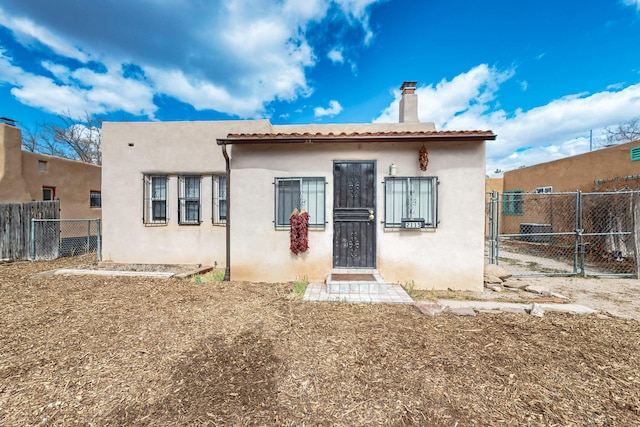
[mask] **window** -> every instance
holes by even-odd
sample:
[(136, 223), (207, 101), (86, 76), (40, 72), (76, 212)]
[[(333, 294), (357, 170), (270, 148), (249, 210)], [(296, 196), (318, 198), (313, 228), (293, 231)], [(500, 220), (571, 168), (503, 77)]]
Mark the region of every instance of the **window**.
[(47, 201), (56, 199), (55, 198), (55, 187), (53, 187), (43, 186), (42, 190), (43, 196), (43, 201)]
[(38, 170), (43, 172), (47, 171), (47, 161), (39, 160), (38, 163)]
[(310, 178), (275, 178), (275, 225), (277, 229), (288, 229), (290, 225), (289, 219), (294, 209), (302, 210), (303, 208), (309, 215), (309, 228), (325, 228), (325, 189), (326, 183), (324, 177), (312, 177)]
[(167, 213), (167, 194), (168, 180), (167, 176), (161, 175), (145, 175), (144, 180), (144, 213), (143, 222), (146, 224), (166, 224), (168, 218)]
[(179, 215), (178, 224), (185, 224), (200, 225), (200, 192), (201, 176), (179, 176)]
[(548, 193), (552, 193), (553, 191), (553, 187), (551, 186), (547, 186), (543, 187), (538, 187), (535, 189), (535, 193), (542, 194)]
[(213, 176), (213, 224), (226, 224), (227, 213), (226, 176), (222, 175), (220, 176)]
[(503, 215), (523, 215), (524, 195), (523, 190), (508, 190), (503, 193)]
[(636, 161), (640, 160), (640, 146), (636, 147), (634, 147), (630, 149), (630, 160), (632, 161)]
[(438, 223), (437, 212), (437, 190), (438, 182), (437, 177), (386, 177), (385, 182), (385, 228), (436, 228)]
[(93, 208), (100, 208), (101, 206), (101, 192), (92, 190), (90, 192), (90, 207)]

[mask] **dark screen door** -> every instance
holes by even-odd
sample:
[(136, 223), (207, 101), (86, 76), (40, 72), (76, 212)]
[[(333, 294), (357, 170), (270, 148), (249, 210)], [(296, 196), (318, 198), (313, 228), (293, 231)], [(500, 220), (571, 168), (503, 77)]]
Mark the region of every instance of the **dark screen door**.
[(334, 225), (333, 268), (376, 268), (376, 256), (375, 195), (376, 191), (375, 178), (375, 163), (371, 161), (334, 161), (334, 207), (333, 211)]

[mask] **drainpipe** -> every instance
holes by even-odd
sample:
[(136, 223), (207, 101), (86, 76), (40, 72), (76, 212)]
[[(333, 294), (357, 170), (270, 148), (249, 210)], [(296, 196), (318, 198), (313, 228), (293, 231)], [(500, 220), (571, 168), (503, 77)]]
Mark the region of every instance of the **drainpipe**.
[(231, 224), (230, 217), (231, 204), (230, 181), (230, 158), (228, 154), (226, 144), (222, 144), (222, 153), (225, 159), (226, 165), (226, 200), (227, 204), (226, 211), (226, 252), (225, 273), (223, 281), (230, 281), (230, 243), (231, 239), (230, 228)]

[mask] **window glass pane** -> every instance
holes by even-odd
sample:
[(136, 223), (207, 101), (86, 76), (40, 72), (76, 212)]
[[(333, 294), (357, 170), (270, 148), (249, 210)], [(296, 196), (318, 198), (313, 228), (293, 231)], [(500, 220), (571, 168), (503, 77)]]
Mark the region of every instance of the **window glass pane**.
[(155, 200), (160, 199), (166, 199), (166, 177), (153, 176), (151, 180), (152, 191), (151, 198)]
[(280, 179), (276, 178), (276, 199), (275, 214), (276, 226), (281, 227), (288, 227), (290, 223), (290, 215), (296, 207), (299, 211), (305, 210), (309, 215), (309, 226), (317, 228), (325, 228), (325, 178), (321, 177), (313, 177), (311, 178), (284, 178)]
[(156, 201), (152, 201), (152, 220), (155, 221), (165, 221), (166, 219), (166, 201), (162, 201), (154, 200)]
[(53, 200), (53, 189), (51, 188), (43, 188), (43, 200), (46, 201)]
[(187, 200), (189, 201), (185, 201), (185, 215), (184, 219), (189, 222), (199, 222), (199, 201), (193, 201)]
[(293, 180), (278, 180), (278, 192), (277, 196), (278, 200), (277, 213), (277, 225), (283, 226), (287, 226), (290, 224), (289, 219), (292, 213), (295, 208), (301, 209), (300, 205), (301, 193), (300, 185), (301, 183), (299, 179)]
[(427, 224), (433, 224), (433, 203), (432, 190), (433, 180), (428, 180), (421, 179), (412, 181), (415, 194), (417, 194), (418, 206), (415, 218), (423, 218)]
[(144, 183), (144, 222), (149, 224), (152, 223), (166, 223), (168, 217), (167, 214), (167, 194), (168, 180), (167, 176), (145, 176)]
[(389, 225), (401, 225), (401, 219), (407, 215), (407, 181), (404, 179), (389, 179), (385, 181), (385, 222)]
[(403, 227), (403, 220), (419, 219), (423, 219), (425, 227), (437, 227), (436, 208), (436, 199), (435, 186), (437, 182), (437, 177), (399, 177), (395, 178), (385, 178), (385, 227)]
[(200, 224), (200, 186), (201, 176), (179, 176), (179, 224)]
[(90, 194), (90, 207), (101, 207), (101, 192), (95, 191), (91, 191)]
[(324, 193), (325, 185), (324, 178), (302, 178), (302, 193), (301, 208), (305, 209), (309, 215), (309, 226), (320, 226), (324, 227), (325, 221), (325, 212), (324, 205), (325, 197)]

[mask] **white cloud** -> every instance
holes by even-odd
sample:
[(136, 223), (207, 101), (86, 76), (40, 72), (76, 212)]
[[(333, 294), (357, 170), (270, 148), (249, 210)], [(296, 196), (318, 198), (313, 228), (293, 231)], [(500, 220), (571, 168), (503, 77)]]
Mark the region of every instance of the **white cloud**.
[[(368, 22), (371, 5), (386, 0), (293, 0), (227, 0), (217, 3), (188, 0), (179, 3), (158, 1), (151, 8), (132, 2), (123, 7), (119, 0), (106, 0), (102, 3), (86, 2), (82, 8), (87, 17), (69, 22), (77, 11), (76, 0), (58, 0), (55, 4), (44, 3), (37, 7), (28, 2), (8, 0), (0, 9), (0, 24), (12, 31), (17, 41), (37, 57), (45, 45), (60, 57), (48, 55), (46, 61), (40, 64), (56, 78), (51, 80), (26, 78), (34, 70), (23, 69), (21, 81), (3, 82), (16, 86), (13, 92), (19, 100), (35, 107), (53, 109), (46, 92), (39, 104), (37, 91), (54, 85), (53, 92), (63, 92), (70, 96), (71, 107), (104, 95), (107, 99), (94, 109), (108, 109), (123, 105), (130, 110), (143, 111), (151, 116), (157, 107), (150, 108), (154, 95), (168, 95), (199, 109), (214, 109), (221, 112), (242, 117), (258, 117), (265, 114), (265, 105), (275, 101), (290, 101), (310, 95), (313, 91), (306, 74), (317, 62), (316, 55), (306, 36), (308, 26), (330, 19), (347, 31), (362, 28), (370, 39), (372, 34)], [(134, 64), (146, 77), (135, 84), (122, 77), (118, 68), (125, 64)], [(140, 94), (142, 84), (146, 87), (143, 101), (133, 104), (130, 96), (122, 94), (124, 87)], [(89, 65), (90, 61), (108, 65), (105, 79), (101, 79)], [(96, 80), (97, 86), (84, 86), (75, 78)], [(337, 50), (329, 55), (334, 60), (340, 60), (342, 51)], [(108, 81), (120, 82), (126, 86), (112, 86)], [(18, 66), (8, 58), (10, 66)]]
[(153, 103), (153, 91), (143, 83), (123, 77), (118, 64), (114, 64), (115, 72), (97, 73), (85, 68), (72, 71), (64, 66), (48, 63), (43, 64), (61, 83), (51, 78), (32, 74), (12, 65), (7, 57), (3, 53), (0, 57), (0, 80), (12, 86), (11, 93), (23, 104), (43, 109), (56, 114), (64, 114), (68, 113), (73, 116), (81, 116), (86, 113), (97, 114), (121, 110), (136, 115), (146, 115), (152, 118), (157, 108)]
[(379, 2), (379, 0), (334, 0), (336, 2), (347, 16), (354, 19), (360, 23), (365, 31), (365, 44), (369, 44), (373, 37), (373, 33), (369, 25), (369, 19), (368, 10), (371, 5)]
[(629, 6), (635, 6), (638, 11), (640, 11), (640, 0), (622, 0), (622, 3)]
[(335, 63), (343, 63), (344, 59), (342, 50), (335, 48), (333, 48), (327, 55), (330, 60)]
[(333, 117), (340, 113), (343, 109), (339, 102), (335, 100), (330, 100), (328, 108), (318, 107), (314, 108), (314, 114), (316, 118), (320, 118), (326, 116)]
[(32, 20), (25, 18), (12, 17), (5, 14), (0, 7), (0, 25), (12, 29), (18, 40), (28, 46), (35, 42), (39, 43), (49, 48), (58, 54), (66, 57), (76, 59), (82, 62), (88, 61), (88, 56), (79, 49), (46, 28), (35, 23)]
[[(617, 90), (611, 90), (590, 94), (572, 94), (553, 101), (547, 104), (524, 111), (507, 112), (497, 106), (496, 102), (500, 85), (515, 74), (513, 70), (502, 71), (485, 65), (480, 65), (447, 81), (443, 80), (435, 86), (430, 85), (417, 88), (420, 121), (433, 121), (439, 130), (492, 130), (498, 138), (487, 143), (487, 170), (490, 174), (496, 169), (507, 171), (526, 165), (531, 165), (574, 155), (588, 151), (590, 146), (589, 135), (593, 132), (593, 147), (597, 148), (605, 128), (628, 120), (636, 116), (640, 110), (640, 83)], [(400, 93), (396, 92), (395, 101), (374, 121), (379, 122), (397, 122)]]

